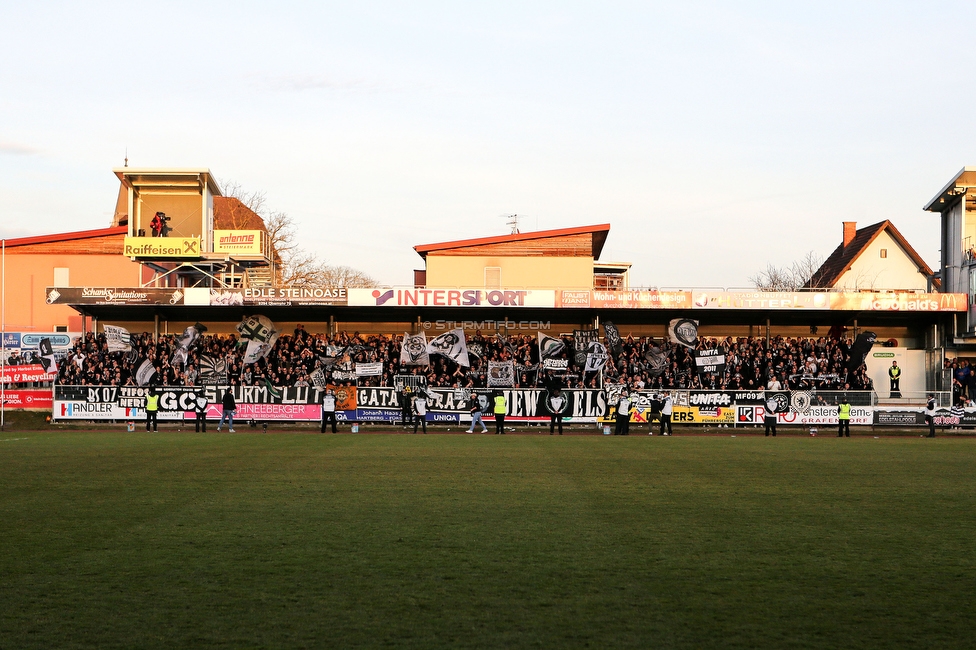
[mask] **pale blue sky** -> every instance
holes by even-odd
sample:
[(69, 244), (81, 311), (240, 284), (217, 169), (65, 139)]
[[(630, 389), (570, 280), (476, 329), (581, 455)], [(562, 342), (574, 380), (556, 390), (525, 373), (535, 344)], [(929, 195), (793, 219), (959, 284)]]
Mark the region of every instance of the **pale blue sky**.
[(604, 260), (633, 262), (633, 285), (741, 287), (768, 262), (783, 266), (812, 250), (825, 257), (838, 244), (845, 219), (866, 225), (890, 218), (934, 269), (938, 262), (938, 219), (920, 209), (964, 164), (976, 165), (976, 142), (968, 123), (976, 98), (976, 3), (822, 2), (492, 3), (164, 3), (6, 3), (0, 10), (0, 236), (12, 237), (108, 226), (118, 186), (111, 169), (121, 165), (127, 147), (131, 166), (209, 167), (215, 175), (267, 193), (268, 206), (292, 215), (307, 249), (336, 264), (352, 264), (388, 284), (408, 284), (423, 261), (411, 249), (417, 244), (507, 233), (503, 214), (523, 214), (522, 231), (610, 222)]

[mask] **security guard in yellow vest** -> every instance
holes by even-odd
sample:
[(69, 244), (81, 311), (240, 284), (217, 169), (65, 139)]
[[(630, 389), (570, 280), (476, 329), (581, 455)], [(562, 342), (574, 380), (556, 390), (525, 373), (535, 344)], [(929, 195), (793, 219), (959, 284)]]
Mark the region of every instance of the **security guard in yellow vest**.
[(507, 409), (506, 399), (502, 393), (498, 391), (493, 398), (494, 406), (493, 411), (495, 419), (496, 431), (496, 435), (500, 434), (504, 434), (504, 420)]
[(844, 396), (841, 401), (838, 408), (838, 412), (839, 430), (838, 437), (850, 437), (850, 425), (851, 407), (846, 396)]
[(146, 429), (149, 433), (151, 422), (153, 432), (157, 432), (157, 415), (159, 403), (159, 396), (155, 395), (155, 388), (150, 388), (149, 393), (146, 398)]
[(902, 371), (900, 367), (898, 366), (897, 361), (893, 361), (891, 366), (888, 371), (890, 383), (890, 398), (901, 398), (900, 389), (900, 376)]

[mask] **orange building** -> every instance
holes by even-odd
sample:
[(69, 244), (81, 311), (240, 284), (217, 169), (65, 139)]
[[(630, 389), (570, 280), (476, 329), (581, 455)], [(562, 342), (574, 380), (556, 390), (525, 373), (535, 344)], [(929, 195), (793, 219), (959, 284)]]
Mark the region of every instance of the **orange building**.
[(70, 306), (48, 304), (45, 289), (75, 286), (103, 286), (110, 277), (117, 286), (139, 286), (142, 282), (142, 266), (122, 255), (122, 244), (127, 230), (125, 226), (6, 240), (3, 247), (3, 269), (0, 273), (4, 294), (4, 323), (6, 331), (37, 332), (77, 332), (83, 329), (82, 316)]

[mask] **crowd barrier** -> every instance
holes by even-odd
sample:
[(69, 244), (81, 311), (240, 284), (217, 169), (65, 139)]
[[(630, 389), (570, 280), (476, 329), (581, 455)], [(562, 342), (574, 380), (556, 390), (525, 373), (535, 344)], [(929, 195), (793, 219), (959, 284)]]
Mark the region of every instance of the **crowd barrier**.
[[(778, 424), (804, 426), (837, 425), (838, 402), (846, 395), (852, 405), (851, 426), (924, 426), (924, 410), (917, 405), (878, 407), (872, 393), (822, 393), (802, 391), (709, 391), (673, 390), (673, 423), (735, 427), (762, 425), (768, 409), (775, 412)], [(547, 423), (554, 411), (562, 414), (565, 423), (603, 424), (613, 422), (620, 388), (613, 386), (603, 389), (563, 389), (558, 396), (546, 389), (474, 389), (428, 388), (427, 422), (453, 424), (470, 423), (473, 400), (488, 419), (492, 418), (493, 394), (498, 390), (506, 397), (508, 423)], [(90, 386), (54, 386), (52, 420), (131, 421), (144, 419), (146, 387)], [(319, 422), (325, 387), (236, 386), (231, 388), (237, 403), (237, 418), (265, 422)], [(392, 387), (336, 387), (338, 422), (394, 422), (401, 419), (401, 393)], [(221, 398), (227, 386), (158, 387), (160, 421), (192, 421), (197, 394), (202, 392), (209, 400), (208, 419), (221, 418)], [(661, 402), (659, 393), (651, 391), (632, 392), (631, 422), (648, 425), (655, 421)], [(942, 406), (936, 410), (936, 426), (976, 426), (976, 408), (955, 416)]]

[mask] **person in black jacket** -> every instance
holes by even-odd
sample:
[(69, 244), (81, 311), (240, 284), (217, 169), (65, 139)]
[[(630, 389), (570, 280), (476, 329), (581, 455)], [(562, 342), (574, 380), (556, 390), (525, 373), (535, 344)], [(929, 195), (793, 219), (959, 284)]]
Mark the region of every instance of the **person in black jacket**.
[(401, 426), (407, 427), (413, 424), (413, 395), (410, 387), (405, 385), (400, 395), (401, 419)]
[(321, 433), (325, 433), (326, 429), (327, 423), (331, 423), (331, 431), (333, 434), (337, 433), (336, 412), (336, 398), (333, 389), (327, 389), (326, 394), (323, 399), (322, 410)]
[(559, 387), (555, 387), (548, 396), (547, 401), (547, 406), (550, 411), (550, 435), (553, 435), (558, 424), (558, 431), (559, 435), (563, 435), (563, 414), (566, 408), (567, 398)]
[(616, 406), (616, 421), (614, 435), (629, 435), (629, 430), (631, 407), (631, 401), (627, 391), (623, 391), (621, 394)]
[(935, 423), (936, 401), (934, 394), (930, 393), (928, 397), (925, 414), (925, 420), (929, 427), (929, 433), (927, 437), (936, 437)]
[(233, 421), (236, 410), (236, 401), (230, 387), (228, 387), (222, 398), (222, 408), (223, 412), (217, 429), (218, 433), (226, 420), (228, 422), (229, 432), (234, 433)]
[(195, 432), (206, 432), (206, 419), (209, 403), (206, 394), (204, 390), (199, 390), (196, 394), (194, 406), (195, 416)]

